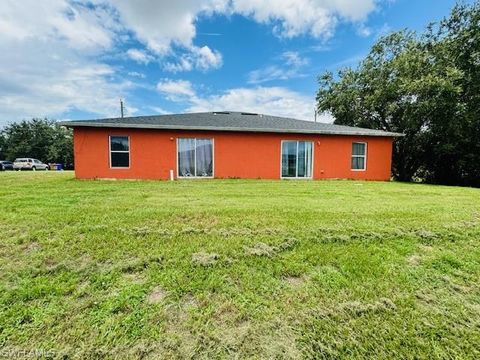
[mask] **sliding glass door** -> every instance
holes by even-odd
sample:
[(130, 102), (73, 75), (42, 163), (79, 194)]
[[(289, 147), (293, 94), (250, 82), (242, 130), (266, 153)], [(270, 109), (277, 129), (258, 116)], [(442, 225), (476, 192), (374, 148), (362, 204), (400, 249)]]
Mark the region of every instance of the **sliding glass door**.
[(282, 159), (281, 178), (312, 178), (312, 169), (313, 143), (310, 141), (298, 141), (284, 140), (282, 143)]
[(213, 139), (184, 138), (179, 138), (177, 143), (178, 155), (178, 177), (213, 177)]

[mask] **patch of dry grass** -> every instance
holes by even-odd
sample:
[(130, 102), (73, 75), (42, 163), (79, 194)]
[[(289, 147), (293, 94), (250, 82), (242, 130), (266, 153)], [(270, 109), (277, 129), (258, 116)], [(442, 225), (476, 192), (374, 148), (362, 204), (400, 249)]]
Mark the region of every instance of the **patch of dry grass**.
[(220, 257), (218, 254), (212, 253), (199, 252), (197, 253), (192, 254), (192, 263), (195, 265), (205, 266), (209, 266), (214, 264), (218, 261)]
[(165, 299), (166, 295), (167, 295), (165, 290), (159, 286), (158, 286), (154, 288), (148, 296), (147, 298), (147, 302), (151, 304), (156, 304), (160, 303)]

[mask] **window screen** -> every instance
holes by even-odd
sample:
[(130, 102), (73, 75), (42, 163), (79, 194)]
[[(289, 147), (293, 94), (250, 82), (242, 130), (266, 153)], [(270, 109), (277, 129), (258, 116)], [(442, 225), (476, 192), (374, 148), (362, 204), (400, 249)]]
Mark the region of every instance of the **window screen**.
[(309, 141), (282, 141), (282, 166), (281, 173), (283, 178), (308, 178), (312, 177), (312, 165), (313, 143)]
[(213, 177), (213, 139), (182, 138), (178, 138), (178, 177)]
[(110, 164), (112, 168), (128, 168), (130, 164), (129, 159), (129, 136), (110, 136)]
[(353, 144), (352, 142), (352, 150), (351, 169), (354, 170), (365, 170), (366, 168), (366, 150), (367, 144), (365, 143), (358, 143), (354, 142)]

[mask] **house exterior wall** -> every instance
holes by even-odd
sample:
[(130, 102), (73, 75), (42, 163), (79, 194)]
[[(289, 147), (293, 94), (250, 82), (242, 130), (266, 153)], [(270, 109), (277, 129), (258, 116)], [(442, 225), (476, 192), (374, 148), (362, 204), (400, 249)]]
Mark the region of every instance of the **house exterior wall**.
[[(75, 176), (80, 179), (103, 178), (138, 179), (169, 179), (171, 168), (177, 178), (177, 138), (212, 138), (214, 143), (214, 178), (227, 178), (231, 177), (246, 178), (281, 179), (281, 140), (307, 140), (313, 142), (313, 179), (343, 178), (348, 179), (379, 180), (386, 181), (390, 179), (393, 138), (384, 137), (294, 134), (206, 131), (196, 131), (106, 128), (76, 127), (74, 131)], [(130, 167), (125, 169), (110, 168), (109, 136), (130, 136)], [(351, 170), (352, 142), (367, 142), (367, 163), (365, 171)]]

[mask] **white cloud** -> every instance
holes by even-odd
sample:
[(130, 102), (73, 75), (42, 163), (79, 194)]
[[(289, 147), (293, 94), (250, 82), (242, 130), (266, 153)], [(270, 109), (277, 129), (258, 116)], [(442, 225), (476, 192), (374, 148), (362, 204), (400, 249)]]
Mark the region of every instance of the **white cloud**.
[(174, 73), (185, 71), (189, 71), (193, 69), (193, 62), (188, 58), (190, 57), (185, 55), (181, 57), (175, 62), (165, 62), (162, 68), (166, 71)]
[(258, 22), (268, 24), (273, 24), (275, 32), (283, 37), (290, 38), (307, 33), (315, 37), (327, 38), (331, 36), (336, 25), (341, 20), (357, 22), (365, 19), (367, 15), (375, 9), (376, 5), (376, 0), (359, 0), (355, 1), (345, 0), (278, 0), (273, 7), (271, 0), (232, 0), (233, 11), (253, 18)]
[(142, 78), (142, 79), (146, 78), (146, 75), (142, 73), (134, 71), (131, 71), (127, 73), (129, 76), (133, 77)]
[[(237, 88), (229, 89), (219, 94), (204, 96), (196, 93), (191, 83), (185, 80), (178, 80), (164, 79), (157, 84), (157, 88), (168, 100), (185, 105), (185, 111), (192, 112), (205, 112), (225, 110), (253, 112), (309, 120), (314, 120), (314, 97), (309, 97), (282, 87), (269, 87)], [(331, 117), (325, 116), (318, 116), (317, 121), (331, 121)]]
[(287, 80), (293, 78), (305, 76), (305, 75), (301, 73), (302, 68), (309, 63), (309, 60), (300, 56), (299, 52), (287, 51), (282, 54), (279, 60), (280, 64), (269, 65), (269, 66), (251, 71), (248, 75), (248, 82), (252, 84), (257, 84), (277, 80)]
[(195, 24), (198, 18), (202, 16), (239, 14), (258, 22), (272, 26), (275, 33), (282, 37), (290, 38), (301, 35), (306, 34), (319, 38), (327, 38), (332, 35), (335, 27), (340, 21), (361, 22), (376, 8), (376, 3), (383, 0), (276, 0), (274, 7), (271, 0), (178, 0), (173, 2), (152, 0), (96, 0), (111, 6), (117, 11), (124, 26), (135, 33), (136, 37), (155, 53), (164, 55), (170, 53), (172, 44), (180, 45), (186, 48), (191, 47), (197, 34)]
[(230, 89), (221, 94), (204, 97), (196, 97), (192, 99), (192, 103), (187, 110), (192, 112), (203, 111), (228, 110), (236, 110), (295, 118), (307, 120), (313, 120), (314, 116), (314, 102), (313, 97), (308, 97), (282, 87), (256, 87), (254, 88), (238, 88)]
[(157, 90), (167, 97), (166, 98), (173, 101), (177, 101), (186, 97), (190, 98), (195, 96), (195, 92), (190, 82), (185, 80), (177, 80), (165, 79), (157, 83)]
[(102, 7), (95, 7), (95, 12), (78, 4), (60, 0), (31, 1), (21, 1), (3, 1), (0, 5), (0, 47), (3, 51), (0, 57), (0, 125), (25, 118), (46, 116), (53, 117), (63, 117), (65, 112), (76, 109), (101, 115), (113, 115), (118, 113), (118, 99), (130, 90), (134, 85), (130, 82), (117, 77), (115, 68), (93, 59), (92, 55), (102, 53), (114, 44), (115, 26), (106, 18), (110, 11)]
[(356, 31), (359, 36), (364, 37), (368, 37), (372, 35), (372, 29), (368, 27), (364, 24), (360, 24), (357, 28), (357, 30)]
[(110, 47), (113, 41), (114, 31), (116, 27), (109, 19), (112, 15), (108, 9), (102, 6), (94, 7), (94, 9), (88, 8), (79, 3), (75, 6), (66, 0), (49, 0), (45, 1), (27, 0), (22, 1), (4, 0), (0, 6), (0, 38), (19, 41), (34, 38), (43, 41), (48, 41), (61, 39), (67, 45), (72, 48), (84, 50)]
[(117, 9), (120, 15), (121, 20), (125, 26), (133, 31), (139, 40), (146, 44), (149, 49), (158, 54), (164, 54), (168, 53), (172, 42), (186, 46), (191, 45), (192, 41), (196, 34), (195, 24), (194, 24), (197, 14), (203, 10), (208, 10), (214, 5), (212, 1), (181, 0), (171, 1), (143, 0), (111, 0), (109, 3)]
[(150, 106), (149, 108), (155, 112), (157, 114), (163, 115), (167, 114), (171, 114), (171, 112), (160, 107), (154, 106)]
[(64, 50), (49, 54), (50, 49), (40, 49), (32, 47), (31, 51), (24, 49), (19, 49), (14, 54), (19, 57), (5, 55), (0, 62), (0, 112), (0, 123), (27, 118), (49, 116), (59, 116), (63, 113), (74, 109), (78, 109), (103, 115), (116, 115), (118, 111), (118, 98), (132, 88), (133, 84), (127, 81), (111, 81), (115, 71), (112, 67), (78, 58), (74, 53)]
[(285, 60), (286, 64), (298, 67), (306, 65), (310, 62), (307, 58), (302, 58), (298, 52), (292, 51), (287, 51), (282, 54), (282, 58)]
[(216, 51), (212, 51), (207, 45), (202, 47), (194, 47), (192, 52), (196, 55), (196, 64), (198, 68), (205, 70), (211, 68), (219, 68), (222, 64), (222, 57), (220, 53)]
[(195, 68), (204, 71), (211, 69), (215, 69), (221, 67), (223, 61), (222, 56), (219, 52), (212, 50), (207, 46), (199, 47), (191, 46), (188, 52), (179, 57), (177, 61), (171, 62), (167, 62), (163, 65), (164, 70), (174, 73), (184, 71), (189, 71)]
[[(217, 50), (213, 50), (206, 46), (196, 46), (193, 42), (196, 35), (195, 21), (201, 15), (208, 15), (217, 12), (225, 12), (229, 1), (223, 0), (179, 0), (174, 2), (150, 0), (102, 0), (106, 5), (114, 8), (118, 13), (122, 24), (125, 28), (134, 33), (137, 39), (145, 45), (147, 49), (160, 58), (175, 58), (164, 62), (164, 69), (171, 72), (190, 71), (194, 69), (205, 70), (219, 68), (222, 64), (222, 56)], [(129, 56), (138, 62), (147, 63), (152, 60), (152, 56), (138, 49), (131, 49)]]
[(153, 60), (153, 57), (144, 51), (138, 49), (132, 48), (128, 49), (126, 53), (129, 58), (139, 63), (146, 64)]
[(258, 84), (267, 82), (275, 80), (287, 80), (298, 75), (296, 70), (287, 70), (280, 66), (276, 65), (272, 65), (264, 68), (259, 69), (251, 71), (248, 75), (248, 82), (251, 84)]
[(8, 121), (24, 118), (47, 116), (55, 116), (75, 108), (103, 115), (116, 114), (118, 107), (118, 98), (132, 85), (127, 82), (122, 82), (115, 86), (109, 83), (105, 78), (111, 69), (93, 64), (84, 64), (74, 69), (66, 67), (56, 74), (51, 76), (48, 85), (43, 80), (49, 76), (45, 71), (32, 78), (20, 75), (12, 76), (4, 71), (0, 72), (0, 82), (4, 82), (7, 77), (17, 86), (16, 90), (0, 96), (0, 113), (1, 119)]

